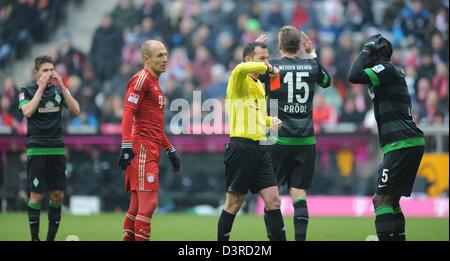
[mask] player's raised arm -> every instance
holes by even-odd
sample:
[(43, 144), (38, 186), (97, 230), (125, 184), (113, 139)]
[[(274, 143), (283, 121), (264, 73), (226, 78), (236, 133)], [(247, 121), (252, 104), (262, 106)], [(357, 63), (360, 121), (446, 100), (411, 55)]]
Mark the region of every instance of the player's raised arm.
[(327, 71), (320, 62), (318, 58), (317, 57), (313, 59), (316, 60), (318, 65), (318, 73), (317, 82), (321, 87), (326, 88), (330, 87), (331, 83), (331, 79), (329, 74)]
[(21, 110), (25, 117), (30, 118), (34, 113), (38, 107), (42, 97), (43, 93), (47, 87), (50, 81), (51, 71), (44, 72), (45, 68), (41, 68), (42, 73), (36, 76), (37, 78), (37, 83), (38, 87), (33, 97), (30, 97), (26, 89), (22, 89), (22, 90), (19, 96), (19, 109)]
[(79, 104), (74, 97), (70, 94), (69, 89), (65, 87), (64, 83), (61, 76), (56, 71), (52, 71), (51, 77), (55, 79), (57, 83), (58, 88), (59, 87), (64, 98), (64, 100), (70, 113), (73, 115), (78, 115), (80, 112), (80, 108)]

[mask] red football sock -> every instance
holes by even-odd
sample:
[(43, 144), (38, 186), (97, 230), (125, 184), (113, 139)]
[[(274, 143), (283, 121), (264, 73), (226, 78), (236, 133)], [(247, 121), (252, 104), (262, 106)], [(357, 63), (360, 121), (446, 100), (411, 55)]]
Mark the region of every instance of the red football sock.
[(151, 220), (153, 213), (157, 206), (158, 194), (155, 192), (142, 191), (137, 193), (138, 197), (138, 213), (135, 220), (134, 225), (135, 237), (135, 241), (146, 241), (150, 240), (151, 226)]
[(134, 241), (134, 232), (135, 220), (138, 210), (138, 203), (137, 192), (132, 190), (129, 208), (124, 221), (123, 228), (123, 232), (124, 232), (123, 236), (123, 240), (126, 241)]

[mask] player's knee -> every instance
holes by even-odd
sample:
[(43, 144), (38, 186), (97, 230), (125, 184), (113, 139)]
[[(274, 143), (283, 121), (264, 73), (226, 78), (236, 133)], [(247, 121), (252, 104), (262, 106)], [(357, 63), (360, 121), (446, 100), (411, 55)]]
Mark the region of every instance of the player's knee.
[(281, 205), (281, 198), (277, 195), (273, 195), (275, 196), (270, 197), (266, 204), (268, 209), (271, 210), (273, 210), (280, 209)]
[(51, 193), (51, 198), (52, 202), (57, 203), (58, 203), (58, 204), (62, 202), (64, 197), (64, 192), (60, 191), (55, 191)]
[(226, 211), (229, 213), (233, 214), (237, 214), (241, 207), (242, 203), (241, 201), (235, 201), (231, 202), (226, 202), (224, 209)]
[(392, 201), (391, 201), (389, 196), (387, 195), (383, 195), (375, 194), (373, 198), (372, 197), (372, 201), (375, 209), (381, 206), (388, 205), (392, 205)]
[(36, 203), (40, 204), (42, 202), (44, 195), (41, 193), (33, 193), (33, 191), (30, 195), (30, 200), (32, 203)]

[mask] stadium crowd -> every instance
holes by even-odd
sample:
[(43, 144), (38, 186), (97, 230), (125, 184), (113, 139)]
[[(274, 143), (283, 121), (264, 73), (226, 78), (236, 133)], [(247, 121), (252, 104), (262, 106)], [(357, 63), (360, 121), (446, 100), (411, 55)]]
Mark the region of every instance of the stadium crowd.
[[(403, 68), (413, 103), (413, 117), (417, 123), (447, 125), (449, 120), (448, 35), (448, 0), (382, 0), (376, 1), (354, 0), (224, 0), (186, 0), (163, 1), (159, 0), (120, 0), (117, 6), (105, 16), (93, 35), (90, 53), (84, 53), (72, 45), (72, 38), (77, 36), (66, 33), (50, 53), (56, 62), (54, 67), (62, 76), (65, 84), (80, 103), (81, 113), (77, 118), (65, 118), (64, 123), (68, 133), (120, 134), (123, 103), (126, 83), (141, 65), (140, 54), (141, 43), (148, 39), (158, 39), (165, 43), (169, 51), (169, 61), (167, 72), (161, 76), (160, 84), (166, 95), (167, 104), (178, 98), (186, 99), (194, 109), (193, 91), (201, 91), (202, 101), (212, 98), (221, 100), (225, 98), (228, 75), (231, 69), (242, 60), (241, 55), (244, 43), (253, 41), (264, 32), (268, 37), (267, 43), (272, 57), (277, 57), (277, 32), (282, 25), (290, 24), (304, 31), (310, 37), (323, 65), (331, 75), (331, 87), (325, 91), (317, 87), (313, 109), (316, 134), (322, 131), (327, 124), (352, 123), (361, 132), (376, 128), (371, 102), (365, 86), (351, 84), (346, 80), (351, 63), (361, 50), (362, 45), (369, 35), (379, 31), (392, 41), (394, 48), (393, 63)], [(63, 18), (64, 8), (68, 1), (36, 0), (0, 1), (0, 76), (6, 66), (15, 60), (23, 58), (33, 42), (45, 41)], [(26, 134), (26, 121), (18, 110), (18, 88), (12, 76), (4, 75), (0, 80), (0, 129), (6, 128), (17, 134)], [(111, 179), (99, 183), (83, 181), (83, 174), (70, 184), (89, 184), (93, 186), (80, 185), (78, 194), (86, 194), (98, 192), (94, 184), (109, 182), (117, 188), (122, 179), (121, 175), (114, 175), (121, 180), (112, 179), (113, 175), (99, 175), (110, 169), (109, 162), (113, 162), (117, 155), (100, 155), (96, 149), (88, 155), (80, 154), (78, 158), (91, 160), (74, 160), (85, 170), (86, 178), (93, 169), (99, 179)], [(39, 23), (45, 24), (44, 34), (36, 33), (34, 26)], [(166, 109), (166, 124), (176, 112)], [(123, 192), (117, 194), (118, 202), (123, 200)], [(36, 19), (36, 23), (29, 23), (29, 17)], [(22, 8), (31, 13), (26, 17)], [(104, 190), (103, 195), (112, 193)]]
[[(224, 99), (228, 73), (241, 59), (240, 55), (244, 43), (255, 40), (260, 34), (265, 33), (269, 36), (269, 44), (271, 56), (277, 56), (276, 43), (276, 32), (282, 25), (291, 24), (310, 35), (321, 61), (332, 76), (332, 88), (326, 91), (319, 90), (315, 101), (314, 116), (316, 131), (320, 131), (322, 125), (343, 122), (356, 123), (360, 129), (373, 127), (374, 122), (369, 115), (372, 106), (364, 86), (350, 84), (346, 80), (351, 61), (359, 53), (363, 40), (373, 32), (380, 31), (393, 41), (394, 49), (393, 63), (403, 68), (413, 100), (413, 114), (417, 123), (441, 124), (448, 123), (448, 1), (394, 0), (373, 1), (341, 0), (253, 1), (249, 0), (229, 1), (202, 1), (198, 0), (165, 2), (156, 0), (144, 0), (138, 5), (132, 0), (121, 0), (111, 13), (106, 15), (92, 37), (91, 49), (89, 53), (80, 52), (71, 42), (71, 35), (65, 34), (60, 43), (50, 53), (57, 62), (56, 69), (63, 77), (66, 84), (80, 102), (82, 112), (79, 117), (66, 121), (68, 130), (107, 133), (120, 133), (122, 99), (127, 81), (141, 63), (139, 55), (141, 43), (146, 39), (160, 39), (169, 47), (169, 66), (161, 81), (168, 103), (180, 97), (192, 102), (192, 90), (202, 91), (202, 100), (211, 98)], [(31, 41), (21, 42), (20, 32), (8, 33), (11, 23), (17, 32), (26, 24), (25, 31), (37, 41), (44, 40), (46, 36), (32, 30), (36, 23), (23, 23), (24, 8), (36, 14), (38, 8), (48, 9), (47, 16), (40, 12), (38, 20), (50, 31), (61, 18), (62, 6), (68, 1), (47, 1), (21, 0), (15, 5), (5, 5), (0, 8), (0, 65), (8, 54), (9, 50), (15, 50), (17, 58), (26, 48), (20, 45), (29, 45)], [(0, 125), (10, 126), (18, 133), (24, 133), (22, 118), (16, 109), (18, 88), (11, 77), (5, 77), (0, 84), (1, 112)], [(168, 111), (168, 119), (172, 116)], [(16, 39), (10, 39), (12, 34)]]

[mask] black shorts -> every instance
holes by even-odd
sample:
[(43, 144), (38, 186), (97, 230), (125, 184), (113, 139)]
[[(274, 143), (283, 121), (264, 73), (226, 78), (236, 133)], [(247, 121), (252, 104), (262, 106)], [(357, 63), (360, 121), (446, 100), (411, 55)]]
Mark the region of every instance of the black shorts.
[(315, 166), (315, 157), (316, 149), (315, 144), (298, 146), (273, 144), (270, 149), (275, 174), (279, 185), (281, 186), (287, 183), (288, 188), (307, 189), (310, 187), (313, 178)]
[(246, 195), (249, 190), (253, 193), (257, 193), (261, 190), (273, 186), (277, 186), (276, 179), (274, 174), (268, 146), (262, 145), (257, 142), (242, 138), (231, 138), (226, 148), (224, 161), (225, 165), (226, 192), (232, 192)]
[(385, 154), (382, 162), (378, 170), (378, 174), (376, 192), (378, 194), (384, 195), (393, 194), (403, 196), (410, 196), (417, 173), (424, 151), (424, 146), (419, 146), (392, 151)]
[(30, 191), (38, 193), (42, 193), (46, 191), (64, 191), (66, 186), (66, 179), (65, 175), (66, 169), (66, 159), (65, 155), (43, 155), (41, 156), (32, 156), (28, 157), (27, 168), (27, 174), (29, 187)]

